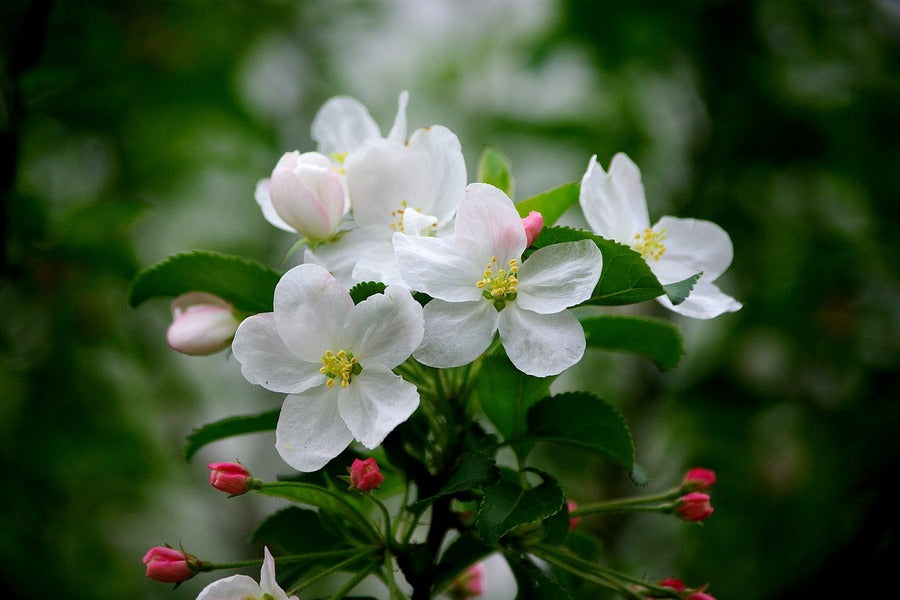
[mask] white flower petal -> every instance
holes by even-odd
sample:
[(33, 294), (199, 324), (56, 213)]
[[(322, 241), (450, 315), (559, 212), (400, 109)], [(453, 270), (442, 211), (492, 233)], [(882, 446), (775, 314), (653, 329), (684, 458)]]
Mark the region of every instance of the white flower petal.
[(276, 287), (274, 297), (274, 310), (277, 329), (286, 346), (301, 359), (314, 363), (319, 362), (323, 353), (326, 349), (338, 350), (333, 347), (336, 333), (341, 329), (353, 304), (346, 289), (322, 266), (311, 264), (305, 264), (295, 267), (283, 275)]
[(348, 317), (347, 323), (341, 334), (341, 347), (352, 352), (364, 369), (376, 365), (389, 369), (392, 369), (407, 359), (422, 341), (424, 331), (422, 307), (411, 295), (408, 289), (398, 286), (389, 286), (384, 293), (371, 296), (354, 307)]
[(406, 111), (409, 95), (408, 91), (404, 90), (400, 94), (398, 98), (398, 110), (392, 127), (387, 137), (390, 139), (402, 142), (406, 141), (407, 137), (407, 120)]
[(354, 438), (340, 415), (338, 407), (338, 392), (341, 388), (338, 383), (329, 388), (324, 384), (301, 393), (287, 396), (282, 408), (276, 429), (276, 448), (283, 460), (292, 467), (303, 472), (310, 472), (318, 470), (343, 451)]
[(417, 388), (391, 372), (378, 367), (370, 368), (363, 367), (363, 371), (353, 379), (348, 387), (340, 390), (338, 404), (341, 416), (355, 439), (370, 449), (377, 447), (394, 428), (408, 419), (418, 406), (419, 396)]
[(368, 254), (371, 249), (390, 241), (391, 230), (383, 225), (376, 225), (356, 228), (346, 232), (338, 240), (317, 246), (314, 251), (306, 249), (303, 262), (321, 265), (327, 269), (344, 287), (348, 289), (361, 280), (354, 278), (353, 274), (355, 267), (361, 256)]
[(416, 359), (426, 365), (441, 368), (460, 366), (470, 363), (484, 352), (490, 344), (497, 329), (499, 315), (491, 302), (483, 300), (475, 302), (446, 302), (434, 298), (424, 307), (425, 333), (422, 344), (414, 354)]
[(604, 237), (630, 245), (634, 234), (642, 231), (650, 226), (645, 196), (638, 168), (625, 154), (619, 153), (612, 158), (608, 175), (596, 161), (596, 156), (592, 157), (587, 170), (582, 179), (579, 202), (586, 219), (594, 232)]
[(519, 308), (514, 304), (510, 304), (500, 313), (499, 328), (501, 341), (511, 362), (521, 371), (529, 375), (540, 377), (556, 375), (578, 362), (583, 355), (586, 344), (583, 329), (575, 316), (567, 310), (553, 314), (540, 314)]
[(481, 292), (475, 285), (482, 277), (491, 255), (474, 260), (466, 249), (474, 245), (466, 240), (413, 236), (397, 233), (393, 237), (394, 253), (397, 260), (401, 276), (408, 287), (446, 301), (459, 302), (466, 301), (473, 302), (481, 299)]
[(673, 305), (669, 299), (664, 295), (657, 298), (660, 304), (673, 311), (688, 317), (700, 319), (711, 319), (727, 312), (734, 312), (742, 308), (742, 304), (730, 296), (724, 293), (715, 285), (707, 280), (705, 274), (696, 284), (687, 299), (678, 305)]
[(287, 348), (278, 333), (274, 313), (261, 313), (247, 318), (239, 326), (232, 344), (232, 350), (235, 357), (240, 362), (242, 375), (251, 383), (260, 385), (272, 391), (287, 393), (298, 393), (322, 383), (325, 377), (319, 371), (321, 365), (302, 361)]
[(270, 179), (266, 178), (258, 181), (255, 191), (255, 199), (261, 210), (265, 219), (274, 226), (284, 231), (296, 233), (296, 230), (286, 223), (276, 212), (272, 204), (269, 192), (269, 187)]
[(317, 150), (325, 155), (348, 153), (354, 151), (367, 140), (381, 137), (380, 129), (364, 105), (354, 98), (343, 96), (339, 96), (330, 99), (320, 108), (313, 121), (311, 128), (312, 139), (318, 143)]
[(392, 243), (388, 240), (375, 245), (368, 246), (364, 254), (360, 255), (358, 260), (353, 268), (351, 277), (353, 282), (378, 281), (390, 285), (403, 284), (398, 265), (394, 252)]
[[(264, 560), (261, 570), (259, 586), (263, 594), (269, 594), (275, 600), (289, 600), (286, 592), (278, 585), (275, 574), (275, 562), (267, 547), (264, 547)], [(243, 598), (242, 596), (236, 598)]]
[(512, 202), (504, 192), (493, 186), (481, 183), (473, 183), (465, 188), (465, 196), (459, 207), (454, 232), (457, 242), (462, 239), (468, 239), (480, 249), (480, 254), (486, 255), (489, 260), (491, 256), (496, 257), (499, 264), (504, 265), (511, 259), (519, 259), (526, 246), (526, 237), (524, 225)]
[(732, 262), (733, 248), (729, 235), (718, 225), (710, 221), (687, 218), (664, 216), (654, 226), (654, 230), (660, 231), (665, 227), (665, 252), (659, 261), (661, 269), (675, 270), (669, 265), (676, 264), (681, 266), (686, 274), (677, 279), (667, 280), (662, 283), (673, 283), (701, 271), (704, 273), (703, 279), (712, 282), (722, 274)]
[(602, 255), (595, 243), (589, 240), (582, 240), (548, 246), (537, 250), (524, 262), (519, 271), (516, 303), (523, 309), (544, 314), (556, 313), (587, 300), (591, 295), (599, 279), (602, 268)]
[(257, 598), (261, 596), (263, 592), (258, 584), (251, 577), (244, 575), (234, 575), (229, 577), (215, 581), (206, 586), (197, 596), (197, 600), (239, 600), (245, 598)]
[(466, 185), (467, 175), (465, 162), (458, 137), (450, 130), (445, 127), (437, 125), (415, 131), (408, 142), (408, 148), (419, 156), (421, 168), (428, 176), (427, 186), (431, 189), (419, 198), (411, 199), (408, 206), (424, 214), (436, 217), (438, 227), (442, 227), (453, 218), (462, 199)]

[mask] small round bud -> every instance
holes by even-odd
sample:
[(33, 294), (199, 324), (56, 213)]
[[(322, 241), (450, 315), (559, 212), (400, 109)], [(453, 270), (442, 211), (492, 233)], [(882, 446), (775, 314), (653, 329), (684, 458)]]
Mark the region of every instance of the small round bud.
[(682, 482), (682, 489), (685, 491), (704, 491), (710, 488), (716, 480), (716, 476), (714, 471), (704, 468), (692, 468), (686, 474)]
[(194, 556), (172, 548), (163, 546), (151, 548), (144, 556), (142, 561), (146, 566), (146, 576), (151, 579), (166, 583), (179, 583), (191, 578), (198, 572), (200, 564)]
[(714, 510), (710, 503), (710, 495), (699, 492), (691, 492), (683, 496), (677, 501), (675, 510), (680, 518), (687, 521), (697, 522), (705, 520), (712, 514)]
[(214, 488), (232, 495), (238, 495), (243, 494), (250, 490), (250, 474), (248, 470), (238, 463), (228, 462), (219, 462), (209, 464), (210, 474), (210, 483)]
[(371, 457), (364, 460), (355, 459), (349, 469), (349, 473), (350, 485), (354, 488), (361, 491), (369, 491), (378, 487), (384, 481), (384, 477), (381, 473), (378, 465), (375, 459)]

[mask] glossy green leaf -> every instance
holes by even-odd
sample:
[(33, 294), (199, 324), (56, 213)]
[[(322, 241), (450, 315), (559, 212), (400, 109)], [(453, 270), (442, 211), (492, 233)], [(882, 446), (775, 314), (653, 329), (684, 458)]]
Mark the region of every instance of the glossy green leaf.
[(563, 227), (545, 227), (533, 244), (534, 249), (560, 243), (585, 239), (592, 239), (601, 251), (603, 258), (603, 265), (600, 280), (591, 297), (585, 304), (604, 305), (617, 305), (630, 304), (645, 301), (662, 295), (665, 291), (658, 281), (641, 255), (627, 246), (593, 234), (587, 231)]
[(488, 486), (496, 482), (498, 478), (498, 472), (495, 460), (490, 456), (481, 452), (472, 451), (465, 454), (447, 481), (436, 494), (428, 498), (417, 501), (410, 506), (410, 510), (417, 513), (422, 511), (436, 499), (445, 496)]
[(514, 477), (503, 477), (494, 485), (484, 489), (484, 494), (476, 515), (476, 528), (483, 542), (490, 545), (496, 544), (501, 537), (517, 526), (543, 520), (561, 510), (564, 503), (563, 491), (553, 478), (542, 474), (544, 481), (535, 487), (523, 489), (518, 482), (509, 479), (517, 479), (518, 475), (514, 473)]
[(362, 282), (355, 285), (349, 290), (349, 293), (355, 305), (358, 304), (372, 295), (380, 294), (384, 292), (387, 286), (381, 282), (369, 281), (371, 282)]
[(268, 483), (261, 489), (254, 491), (259, 494), (286, 499), (296, 503), (316, 507), (353, 525), (356, 529), (374, 539), (378, 537), (369, 520), (362, 511), (356, 499), (348, 494), (326, 489), (316, 485), (299, 482), (284, 482), (282, 483)]
[(653, 318), (614, 315), (603, 315), (585, 318), (581, 320), (588, 346), (596, 348), (640, 354), (651, 359), (662, 369), (670, 369), (675, 367), (684, 353), (683, 340), (679, 329), (670, 322)]
[(239, 311), (250, 313), (272, 312), (274, 290), (280, 278), (280, 274), (265, 266), (244, 258), (203, 251), (194, 251), (174, 255), (153, 266), (146, 268), (135, 276), (128, 291), (128, 300), (132, 308), (153, 297), (173, 297), (192, 291), (201, 291), (213, 294), (229, 302)]
[(212, 442), (235, 436), (266, 431), (275, 430), (280, 412), (280, 408), (253, 415), (246, 415), (229, 417), (197, 428), (187, 436), (187, 444), (185, 450), (185, 457), (189, 461), (199, 449)]
[(500, 189), (506, 193), (509, 198), (513, 199), (515, 190), (515, 181), (512, 175), (508, 159), (495, 149), (491, 147), (486, 147), (480, 158), (478, 168), (478, 181), (490, 184)]
[[(527, 429), (527, 415), (529, 408), (547, 395), (550, 385), (555, 377), (540, 378), (527, 375), (516, 369), (503, 353), (489, 356), (483, 361), (476, 384), (476, 392), (481, 408), (505, 440), (519, 440)], [(514, 446), (514, 450), (523, 458), (531, 448), (526, 446)]]
[(540, 568), (527, 557), (506, 553), (506, 559), (517, 582), (517, 591), (516, 600), (564, 600), (572, 598), (571, 594), (558, 583), (552, 579)]
[[(301, 554), (319, 551), (331, 550), (344, 547), (344, 542), (323, 527), (320, 522), (318, 512), (294, 506), (290, 506), (277, 512), (263, 520), (251, 536), (250, 541), (261, 543), (267, 546), (274, 552), (280, 554)], [(295, 535), (298, 531), (303, 531), (303, 535)]]
[(673, 305), (677, 305), (683, 302), (689, 295), (696, 283), (702, 275), (701, 271), (681, 281), (669, 284), (663, 285), (663, 289)]
[(587, 392), (569, 392), (546, 398), (531, 408), (528, 415), (528, 437), (536, 441), (543, 441), (587, 451), (610, 458), (631, 472), (634, 461), (634, 448), (631, 434), (623, 418), (614, 407), (600, 398)]
[(516, 203), (516, 208), (520, 215), (525, 218), (532, 210), (541, 213), (545, 227), (549, 227), (556, 223), (567, 210), (579, 202), (580, 182), (570, 182)]

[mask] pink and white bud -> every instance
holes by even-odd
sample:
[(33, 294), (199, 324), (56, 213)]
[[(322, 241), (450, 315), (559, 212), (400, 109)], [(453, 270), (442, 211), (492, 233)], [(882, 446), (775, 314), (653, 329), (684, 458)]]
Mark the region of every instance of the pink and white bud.
[(662, 587), (667, 587), (673, 589), (677, 591), (684, 591), (686, 588), (685, 584), (680, 580), (676, 578), (668, 578), (660, 581), (658, 585)]
[(477, 563), (469, 568), (455, 579), (450, 585), (448, 589), (449, 595), (455, 600), (465, 600), (482, 596), (484, 593), (484, 568), (481, 563)]
[(691, 492), (683, 496), (677, 501), (675, 509), (680, 518), (687, 521), (697, 522), (702, 521), (709, 517), (715, 511), (710, 503), (710, 495), (699, 492)]
[[(581, 522), (581, 517), (575, 516), (569, 516), (569, 531), (573, 531)], [(566, 500), (567, 511), (570, 513), (578, 507), (577, 503), (571, 500)]]
[(347, 205), (344, 182), (328, 157), (316, 152), (301, 153), (294, 151), (283, 155), (273, 170), (268, 189), (273, 208), (280, 218), (291, 227), (311, 241), (323, 241), (331, 238), (336, 232)]
[(232, 495), (239, 495), (248, 492), (251, 488), (251, 477), (249, 471), (244, 467), (238, 463), (230, 462), (218, 462), (209, 464), (210, 474), (210, 483), (214, 488)]
[(151, 579), (166, 583), (179, 583), (191, 578), (198, 572), (201, 564), (193, 555), (168, 547), (153, 547), (145, 554), (142, 561), (146, 566), (146, 576)]
[(364, 460), (355, 459), (349, 469), (350, 486), (364, 492), (377, 488), (384, 481), (384, 477), (381, 473), (377, 461), (371, 457)]
[(526, 247), (531, 246), (535, 239), (538, 237), (542, 230), (543, 226), (543, 218), (540, 212), (534, 211), (530, 211), (528, 215), (522, 219), (526, 235)]
[(704, 491), (711, 487), (716, 480), (716, 476), (714, 471), (704, 468), (692, 468), (686, 474), (682, 482), (682, 490), (687, 491)]
[(167, 332), (167, 341), (171, 348), (184, 354), (196, 356), (212, 354), (229, 347), (240, 322), (234, 313), (233, 307), (227, 302), (216, 296), (203, 292), (189, 292), (174, 299), (172, 303), (173, 321)]

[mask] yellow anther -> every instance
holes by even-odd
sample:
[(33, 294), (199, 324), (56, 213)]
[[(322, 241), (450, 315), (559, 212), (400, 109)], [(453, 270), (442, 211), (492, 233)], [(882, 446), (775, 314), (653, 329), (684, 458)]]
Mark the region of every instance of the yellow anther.
[(352, 354), (342, 349), (335, 355), (329, 348), (322, 357), (323, 367), (320, 368), (320, 372), (329, 377), (325, 384), (329, 387), (333, 387), (335, 381), (339, 376), (341, 380), (341, 386), (344, 388), (348, 387), (353, 375), (359, 374), (363, 368)]
[(514, 258), (508, 261), (509, 270), (497, 269), (497, 257), (492, 257), (490, 262), (484, 272), (482, 279), (475, 284), (477, 288), (482, 290), (482, 294), (486, 299), (494, 301), (496, 309), (501, 310), (507, 302), (515, 299), (517, 288), (518, 261)]
[(648, 261), (651, 259), (657, 261), (664, 255), (666, 248), (663, 242), (666, 238), (666, 227), (657, 232), (651, 228), (647, 228), (641, 233), (635, 233), (631, 248), (640, 253), (643, 258)]

